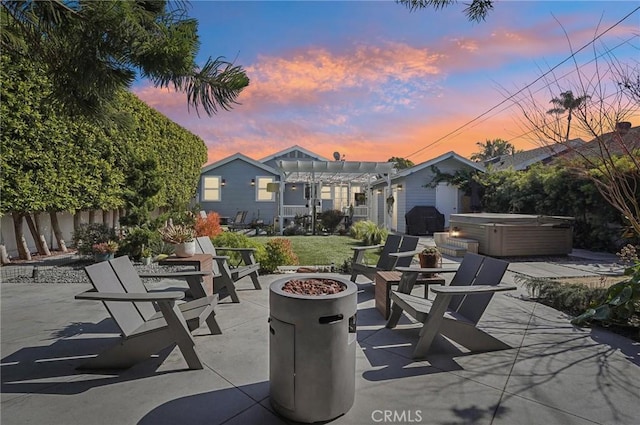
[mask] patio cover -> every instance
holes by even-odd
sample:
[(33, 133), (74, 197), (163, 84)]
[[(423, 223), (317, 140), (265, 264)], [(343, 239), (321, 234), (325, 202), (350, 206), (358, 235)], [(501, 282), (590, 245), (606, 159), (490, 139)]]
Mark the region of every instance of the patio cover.
[[(390, 162), (333, 161), (295, 160), (278, 160), (275, 167), (281, 175), (281, 180), (286, 183), (309, 183), (314, 184), (320, 181), (323, 185), (332, 184), (359, 184), (369, 187), (370, 183), (384, 177), (390, 186), (390, 177), (393, 171), (394, 163)], [(283, 208), (283, 197), (284, 185), (280, 185), (279, 206), (278, 215), (281, 224), (283, 219), (281, 212)], [(312, 215), (313, 231), (315, 235), (316, 207), (316, 197), (312, 201)]]
[(369, 183), (373, 180), (378, 179), (385, 174), (390, 175), (393, 169), (393, 162), (387, 162), (334, 161), (285, 160), (280, 160), (276, 162), (276, 168), (284, 176), (284, 181), (293, 183), (300, 182), (315, 182), (320, 181), (324, 183)]

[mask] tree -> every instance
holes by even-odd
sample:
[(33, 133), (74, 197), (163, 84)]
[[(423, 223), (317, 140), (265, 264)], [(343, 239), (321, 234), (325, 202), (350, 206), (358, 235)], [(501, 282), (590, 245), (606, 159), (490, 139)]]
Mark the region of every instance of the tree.
[(414, 166), (415, 165), (411, 160), (399, 157), (393, 157), (389, 158), (387, 162), (392, 162), (396, 165), (393, 166), (398, 170), (400, 170), (410, 168)]
[(567, 112), (567, 130), (565, 140), (567, 142), (569, 141), (570, 129), (573, 111), (584, 105), (590, 96), (588, 95), (581, 96), (576, 98), (570, 90), (560, 93), (560, 97), (555, 97), (551, 99), (550, 103), (552, 103), (555, 107), (547, 111), (548, 114), (556, 115), (560, 115)]
[(512, 155), (516, 153), (515, 147), (510, 143), (500, 138), (491, 140), (488, 139), (484, 142), (476, 142), (476, 144), (480, 149), (480, 151), (472, 154), (470, 159), (475, 162), (483, 162), (492, 158), (504, 155)]
[(208, 58), (204, 65), (198, 66), (195, 61), (199, 43), (196, 20), (186, 17), (186, 7), (184, 2), (150, 1), (119, 1), (7, 0), (1, 3), (2, 20), (0, 48), (29, 59), (34, 63), (47, 65), (44, 69), (53, 86), (50, 98), (69, 113), (87, 115), (95, 119), (102, 117), (110, 110), (118, 91), (130, 87), (137, 73), (150, 80), (158, 87), (170, 87), (187, 93), (188, 107), (193, 107), (198, 112), (201, 107), (207, 115), (215, 114), (219, 108), (230, 109), (243, 89), (250, 83), (242, 68), (220, 58)]
[[(472, 0), (471, 3), (466, 3), (467, 7), (463, 10), (468, 19), (477, 22), (485, 20), (486, 17), (489, 11), (493, 9), (493, 0)], [(458, 2), (455, 0), (395, 0), (399, 3), (404, 5), (412, 11), (425, 8), (430, 6), (437, 10), (451, 5)]]
[[(640, 74), (636, 59), (629, 59), (630, 63), (622, 62), (609, 50), (602, 52), (595, 48), (591, 66), (583, 66), (574, 59), (573, 73), (565, 73), (566, 77), (558, 78), (550, 71), (543, 74), (540, 79), (552, 98), (554, 92), (561, 92), (567, 100), (580, 100), (580, 105), (572, 109), (572, 127), (579, 136), (590, 141), (583, 146), (578, 146), (567, 143), (569, 127), (566, 131), (558, 118), (551, 119), (547, 108), (531, 90), (522, 95), (505, 93), (521, 111), (521, 124), (533, 140), (547, 146), (555, 144), (564, 145), (565, 151), (559, 161), (576, 176), (590, 180), (605, 200), (623, 215), (628, 227), (636, 236), (640, 236), (640, 128), (631, 129), (629, 118), (640, 115), (640, 99), (636, 96)], [(563, 95), (557, 99), (562, 102)]]

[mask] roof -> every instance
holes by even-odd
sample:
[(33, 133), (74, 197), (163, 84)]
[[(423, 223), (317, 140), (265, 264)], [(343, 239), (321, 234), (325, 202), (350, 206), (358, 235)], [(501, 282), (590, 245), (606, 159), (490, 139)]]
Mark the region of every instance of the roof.
[(206, 166), (201, 169), (201, 174), (213, 170), (231, 162), (235, 160), (240, 160), (248, 163), (252, 165), (265, 171), (275, 175), (279, 174), (277, 170), (267, 165), (250, 158), (247, 156), (240, 153), (236, 153)]
[[(404, 169), (391, 176), (391, 181), (401, 179), (444, 161), (449, 159), (453, 159), (458, 161), (465, 165), (482, 172), (486, 169), (480, 164), (463, 157), (452, 151), (451, 151), (437, 157), (414, 166), (410, 168)], [(377, 184), (386, 183), (382, 178), (374, 183)]]
[[(587, 156), (602, 156), (601, 150), (601, 146), (606, 146), (608, 150), (608, 155), (627, 155), (627, 150), (630, 151), (640, 149), (640, 126), (636, 126), (625, 131), (613, 131), (605, 134), (588, 142), (576, 149), (581, 154)], [(572, 150), (561, 156), (566, 159), (576, 158), (577, 153)]]
[(284, 180), (288, 182), (298, 182), (321, 181), (324, 183), (338, 183), (353, 182), (368, 183), (377, 179), (379, 175), (388, 174), (392, 172), (394, 164), (389, 162), (369, 162), (347, 161), (320, 161), (298, 160), (278, 160), (275, 167), (285, 175)]
[(261, 159), (260, 158), (260, 162), (266, 162), (277, 158), (285, 155), (291, 152), (297, 151), (301, 152), (318, 160), (323, 161), (329, 161), (329, 159), (325, 158), (298, 145), (295, 145), (288, 148), (268, 156)]
[[(513, 154), (497, 156), (484, 162), (485, 166), (497, 171), (512, 168), (515, 170), (524, 170), (536, 163), (540, 162), (544, 162), (552, 158), (568, 149), (564, 144), (551, 144), (553, 145), (543, 146), (530, 150), (517, 152)], [(586, 143), (583, 139), (577, 138), (569, 141), (569, 146), (576, 147)]]

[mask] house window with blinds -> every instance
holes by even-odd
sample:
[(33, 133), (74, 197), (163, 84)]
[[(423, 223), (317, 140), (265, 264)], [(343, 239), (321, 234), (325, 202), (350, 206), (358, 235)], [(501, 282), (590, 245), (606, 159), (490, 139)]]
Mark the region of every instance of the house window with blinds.
[(266, 176), (256, 176), (256, 184), (255, 188), (256, 192), (256, 202), (271, 202), (275, 201), (275, 193), (267, 191), (267, 184), (275, 182), (275, 178)]
[(211, 202), (221, 201), (221, 176), (204, 176), (202, 183), (202, 201), (206, 201)]

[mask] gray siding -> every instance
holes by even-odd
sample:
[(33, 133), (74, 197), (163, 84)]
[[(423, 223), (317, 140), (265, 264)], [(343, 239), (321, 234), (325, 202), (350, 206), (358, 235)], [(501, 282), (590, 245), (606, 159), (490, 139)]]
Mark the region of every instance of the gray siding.
[(317, 160), (318, 158), (311, 156), (300, 151), (294, 150), (296, 151), (288, 152), (287, 154), (281, 155), (267, 161), (263, 162), (263, 164), (267, 165), (273, 168), (276, 168), (276, 162), (279, 160)]
[[(274, 217), (277, 213), (277, 204), (275, 200), (271, 202), (256, 202), (256, 187), (251, 185), (250, 181), (260, 176), (273, 176), (277, 182), (280, 177), (276, 174), (271, 174), (264, 170), (242, 160), (237, 159), (201, 175), (198, 187), (198, 198), (202, 209), (208, 212), (214, 211), (225, 217), (233, 218), (238, 210), (248, 210), (246, 223), (259, 218), (266, 223), (272, 223)], [(226, 180), (226, 184), (221, 190), (221, 202), (202, 201), (202, 181), (205, 176), (219, 176)]]

